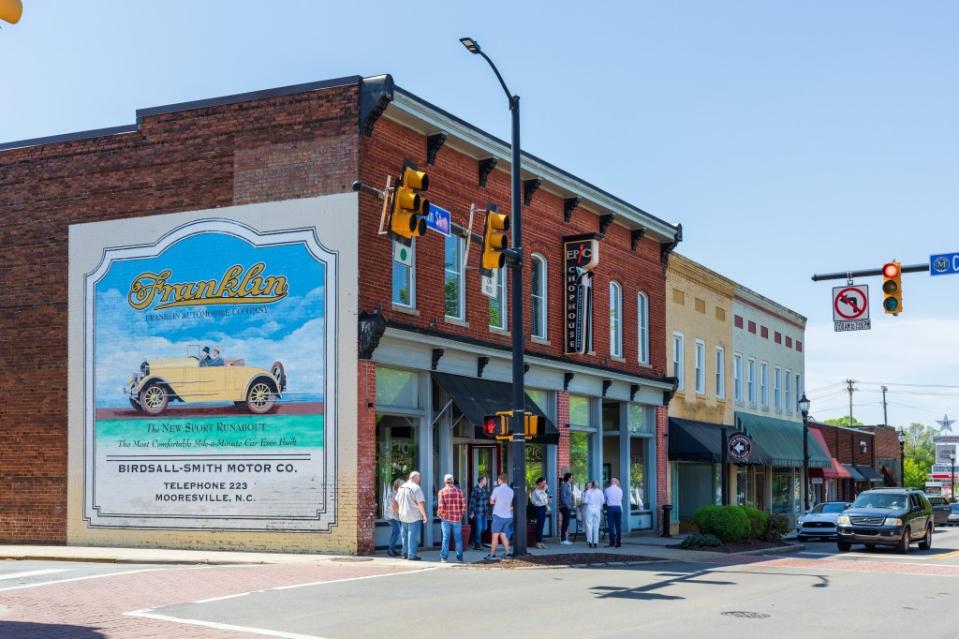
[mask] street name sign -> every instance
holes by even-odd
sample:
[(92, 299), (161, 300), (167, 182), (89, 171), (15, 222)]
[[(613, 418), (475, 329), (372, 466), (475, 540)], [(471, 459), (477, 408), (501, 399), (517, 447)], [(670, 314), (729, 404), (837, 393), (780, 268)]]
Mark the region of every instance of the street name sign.
[(871, 321), (869, 315), (869, 306), (868, 285), (849, 285), (833, 288), (832, 305), (834, 328), (836, 332), (867, 330), (871, 329)]
[(430, 202), (426, 220), (427, 227), (435, 230), (447, 237), (450, 236), (451, 222), (451, 216), (450, 212)]
[(959, 274), (959, 253), (948, 253), (944, 254), (930, 255), (930, 275), (934, 276), (954, 274)]

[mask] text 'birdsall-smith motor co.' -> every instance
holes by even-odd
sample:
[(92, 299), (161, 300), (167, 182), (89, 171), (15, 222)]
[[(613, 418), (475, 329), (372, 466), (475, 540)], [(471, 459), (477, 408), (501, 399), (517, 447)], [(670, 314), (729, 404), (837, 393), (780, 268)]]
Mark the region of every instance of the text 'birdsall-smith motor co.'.
[(170, 283), (169, 279), (174, 275), (172, 269), (165, 269), (158, 273), (143, 272), (132, 281), (128, 295), (128, 305), (137, 310), (146, 310), (156, 302), (155, 310), (184, 306), (233, 304), (268, 304), (284, 299), (288, 293), (288, 282), (286, 276), (262, 276), (266, 267), (264, 262), (258, 262), (246, 269), (240, 264), (231, 265), (219, 280), (203, 280), (196, 282)]

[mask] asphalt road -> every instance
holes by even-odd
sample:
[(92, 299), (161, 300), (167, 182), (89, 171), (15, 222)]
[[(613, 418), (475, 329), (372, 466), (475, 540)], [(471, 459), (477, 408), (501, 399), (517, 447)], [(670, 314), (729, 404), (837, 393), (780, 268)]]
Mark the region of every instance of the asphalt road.
[(938, 529), (932, 550), (900, 555), (881, 549), (839, 553), (834, 543), (809, 543), (803, 552), (759, 557), (730, 557), (718, 562), (660, 562), (628, 567), (509, 570), (459, 566), (389, 565), (377, 562), (307, 566), (186, 567), (83, 564), (64, 562), (0, 562), (0, 637), (80, 639), (150, 637), (229, 639), (235, 637), (273, 636), (294, 639), (401, 636), (432, 637), (541, 637), (552, 634), (579, 637), (740, 637), (747, 633), (759, 636), (808, 637), (818, 633), (847, 637), (894, 636), (904, 633), (943, 637), (953, 633), (959, 594), (959, 529)]

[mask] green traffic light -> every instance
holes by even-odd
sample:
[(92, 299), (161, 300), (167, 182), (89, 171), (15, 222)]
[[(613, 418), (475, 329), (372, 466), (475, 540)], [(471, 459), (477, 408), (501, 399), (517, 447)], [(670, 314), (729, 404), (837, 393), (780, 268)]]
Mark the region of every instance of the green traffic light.
[(897, 310), (899, 306), (899, 301), (893, 297), (888, 297), (883, 302), (884, 309), (888, 312), (892, 312)]

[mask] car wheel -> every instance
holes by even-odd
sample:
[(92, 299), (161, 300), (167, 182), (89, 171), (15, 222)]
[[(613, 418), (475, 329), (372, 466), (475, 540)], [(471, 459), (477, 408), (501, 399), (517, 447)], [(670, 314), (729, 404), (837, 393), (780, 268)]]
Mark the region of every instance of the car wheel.
[(837, 542), (837, 547), (840, 552), (848, 552), (851, 548), (851, 543), (847, 542)]
[(927, 550), (931, 548), (932, 544), (932, 526), (927, 527), (926, 533), (924, 538), (919, 544), (919, 548), (922, 550)]
[(899, 542), (896, 547), (897, 552), (901, 554), (908, 554), (910, 548), (911, 536), (911, 532), (908, 527), (903, 530), (902, 536)]
[(166, 388), (162, 384), (152, 383), (144, 387), (141, 391), (139, 397), (140, 408), (146, 413), (152, 415), (159, 415), (166, 409), (169, 399)]
[(260, 414), (266, 413), (274, 407), (275, 403), (275, 394), (271, 386), (265, 381), (261, 380), (254, 381), (247, 393), (246, 405), (249, 411), (253, 413)]

